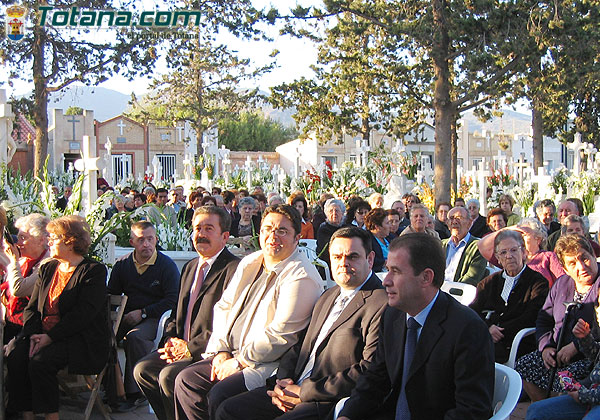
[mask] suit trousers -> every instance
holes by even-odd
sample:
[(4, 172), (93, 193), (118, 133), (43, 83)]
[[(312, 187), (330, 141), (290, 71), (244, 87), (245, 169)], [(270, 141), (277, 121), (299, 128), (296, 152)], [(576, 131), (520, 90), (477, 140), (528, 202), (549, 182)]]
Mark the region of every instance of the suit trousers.
[(242, 372), (238, 372), (222, 380), (210, 381), (211, 363), (213, 358), (209, 358), (195, 363), (182, 370), (176, 378), (174, 391), (175, 399), (175, 414), (177, 420), (205, 420), (214, 419), (216, 411), (220, 404), (228, 398), (239, 394), (247, 390)]
[(125, 390), (127, 394), (134, 394), (141, 391), (134, 378), (133, 370), (138, 361), (150, 353), (154, 347), (154, 340), (156, 337), (159, 318), (148, 318), (133, 327), (122, 324), (117, 335), (119, 341), (123, 336), (123, 341), (126, 358), (124, 373), (124, 380)]
[(214, 420), (270, 420), (274, 419), (283, 420), (316, 420), (327, 417), (336, 404), (331, 402), (304, 402), (297, 405), (293, 410), (286, 412), (282, 411), (272, 403), (271, 398), (267, 394), (267, 387), (261, 387), (232, 397), (224, 401), (217, 410)]
[(59, 409), (59, 387), (57, 377), (57, 372), (68, 365), (68, 352), (67, 343), (63, 341), (54, 342), (43, 348), (30, 359), (29, 354), (30, 340), (26, 338), (18, 341), (7, 357), (8, 381), (7, 385), (9, 394), (8, 411), (15, 412), (32, 411), (37, 414), (42, 413), (57, 413)]
[(164, 360), (160, 358), (160, 355), (156, 350), (139, 361), (134, 368), (134, 377), (138, 385), (148, 400), (154, 411), (156, 416), (160, 420), (175, 420), (174, 390), (175, 378), (181, 371), (193, 362), (191, 358), (185, 359), (169, 364)]

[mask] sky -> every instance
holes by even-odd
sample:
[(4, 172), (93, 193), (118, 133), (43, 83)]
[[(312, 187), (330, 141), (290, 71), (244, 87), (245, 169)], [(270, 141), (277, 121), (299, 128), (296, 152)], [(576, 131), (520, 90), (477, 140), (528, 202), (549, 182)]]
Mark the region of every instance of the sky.
[[(303, 76), (308, 78), (312, 77), (311, 64), (315, 64), (317, 59), (317, 49), (309, 40), (302, 40), (288, 36), (280, 36), (276, 28), (265, 25), (264, 27), (269, 36), (273, 37), (273, 42), (261, 41), (243, 41), (231, 35), (225, 34), (219, 36), (218, 41), (225, 44), (232, 50), (237, 51), (240, 57), (249, 58), (257, 66), (264, 65), (273, 60), (269, 55), (275, 48), (280, 51), (276, 58), (277, 68), (258, 79), (247, 83), (248, 88), (258, 87), (261, 91), (268, 91), (270, 87), (286, 82), (290, 82)], [(138, 78), (131, 82), (120, 76), (114, 76), (99, 86), (115, 90), (128, 95), (133, 92), (139, 95), (147, 92), (150, 79), (146, 78)], [(33, 90), (33, 84), (15, 80), (14, 87), (10, 87), (5, 84), (1, 87), (7, 89), (8, 96), (25, 94)], [(277, 0), (276, 7), (283, 13), (299, 4), (306, 6), (318, 3), (314, 0)], [(144, 10), (165, 10), (159, 6), (154, 6), (153, 0), (144, 0)], [(254, 0), (253, 5), (258, 8), (267, 8), (271, 6), (272, 2), (265, 0)], [(167, 71), (163, 60), (157, 67), (154, 73), (163, 73)], [(5, 74), (0, 75), (0, 81), (6, 81)]]

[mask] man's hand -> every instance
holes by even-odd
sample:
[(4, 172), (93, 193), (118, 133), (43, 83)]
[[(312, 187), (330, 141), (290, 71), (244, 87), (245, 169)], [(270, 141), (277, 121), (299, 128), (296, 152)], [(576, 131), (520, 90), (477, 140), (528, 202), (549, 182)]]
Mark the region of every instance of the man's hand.
[(546, 347), (542, 352), (542, 357), (545, 367), (548, 369), (555, 367), (556, 367), (556, 362), (555, 357), (556, 353), (556, 349), (551, 347)]
[(215, 373), (217, 379), (222, 380), (236, 373), (241, 371), (242, 369), (239, 364), (237, 359), (231, 358), (222, 363), (216, 370)]
[(498, 343), (500, 341), (504, 338), (502, 331), (504, 331), (504, 328), (499, 327), (496, 325), (492, 325), (489, 327), (489, 331), (494, 343)]
[(31, 358), (43, 348), (52, 343), (52, 339), (46, 334), (33, 334), (30, 338), (30, 345), (29, 358)]
[(227, 360), (232, 358), (233, 357), (231, 353), (227, 352), (219, 352), (213, 359), (211, 363), (211, 371), (210, 380), (213, 381), (218, 378), (219, 379), (220, 379), (218, 376), (218, 372), (222, 364)]
[(165, 342), (165, 346), (157, 350), (161, 354), (160, 358), (164, 360), (168, 363), (172, 363), (183, 359), (188, 357), (188, 351), (187, 342), (184, 340), (179, 338), (171, 337)]
[(579, 339), (581, 339), (587, 336), (590, 332), (590, 326), (587, 322), (580, 318), (574, 327), (572, 331), (574, 336)]
[(572, 391), (568, 392), (568, 394), (575, 402), (580, 403), (578, 393), (580, 392), (576, 391)]
[(285, 379), (279, 379), (276, 381), (276, 385), (273, 391), (267, 391), (267, 393), (272, 399), (272, 403), (282, 411), (285, 412), (293, 410), (295, 406), (301, 403), (299, 396), (301, 387), (298, 385), (294, 384), (293, 380), (287, 378)]
[(574, 358), (578, 351), (573, 343), (569, 343), (569, 344), (563, 347), (558, 353), (556, 357), (559, 366), (564, 366), (570, 363), (570, 361)]
[(126, 325), (130, 326), (134, 326), (138, 324), (142, 321), (142, 311), (143, 310), (139, 309), (138, 310), (134, 310), (128, 313), (123, 317), (123, 321)]

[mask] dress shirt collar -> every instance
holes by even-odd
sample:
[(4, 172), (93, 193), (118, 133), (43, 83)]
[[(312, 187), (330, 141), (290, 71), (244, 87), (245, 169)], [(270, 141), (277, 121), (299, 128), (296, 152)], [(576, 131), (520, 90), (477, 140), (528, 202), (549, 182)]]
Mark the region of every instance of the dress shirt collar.
[(469, 233), (468, 231), (464, 238), (461, 239), (458, 243), (459, 244), (455, 244), (451, 237), (449, 240), (448, 243), (452, 248), (458, 248), (464, 244), (466, 246), (471, 237), (470, 231)]
[[(418, 329), (417, 334), (418, 338), (420, 338), (420, 335), (423, 328), (430, 312), (439, 295), (439, 289), (436, 294), (427, 306), (420, 312), (416, 316), (412, 317), (418, 322), (420, 326)], [(406, 320), (407, 322), (410, 317), (407, 313), (406, 316), (407, 316)]]
[(202, 255), (199, 255), (199, 261), (198, 265), (199, 267), (203, 265), (203, 263), (207, 263), (208, 265), (208, 269), (204, 272), (208, 273), (208, 272), (216, 260), (218, 258), (225, 248), (223, 247), (220, 251), (213, 256), (207, 259), (204, 259)]
[(366, 283), (373, 274), (371, 270), (363, 283), (354, 289), (345, 289), (341, 287), (340, 288), (340, 293), (337, 299), (342, 299), (340, 298), (348, 297), (350, 301), (356, 294)]

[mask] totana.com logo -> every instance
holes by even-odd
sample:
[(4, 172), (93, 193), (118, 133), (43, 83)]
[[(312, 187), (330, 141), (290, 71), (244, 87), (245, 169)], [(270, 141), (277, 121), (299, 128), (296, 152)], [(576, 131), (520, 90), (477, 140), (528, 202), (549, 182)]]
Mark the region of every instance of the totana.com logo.
[(8, 38), (13, 41), (20, 41), (24, 37), (25, 33), (25, 27), (27, 11), (27, 8), (15, 4), (8, 7), (5, 12), (6, 16), (5, 20), (6, 24), (6, 33)]

